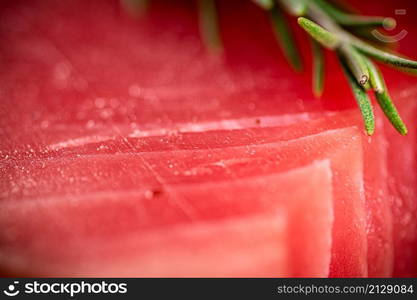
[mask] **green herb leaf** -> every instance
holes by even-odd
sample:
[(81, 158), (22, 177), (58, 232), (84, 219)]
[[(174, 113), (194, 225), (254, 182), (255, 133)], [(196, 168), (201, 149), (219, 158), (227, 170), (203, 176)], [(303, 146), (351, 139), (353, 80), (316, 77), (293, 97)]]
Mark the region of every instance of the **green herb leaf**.
[(220, 52), (222, 49), (222, 44), (219, 32), (216, 7), (215, 0), (199, 0), (199, 20), (200, 30), (202, 38), (208, 49), (214, 52)]
[(325, 29), (316, 23), (308, 19), (303, 17), (299, 17), (298, 19), (298, 23), (306, 32), (323, 46), (329, 49), (335, 49), (339, 44), (339, 40), (336, 35)]
[[(302, 61), (293, 36), (284, 14), (283, 9), (291, 15), (299, 16), (298, 23), (312, 38), (313, 67), (312, 82), (313, 92), (316, 97), (322, 96), (324, 85), (324, 57), (322, 47), (336, 51), (361, 112), (367, 134), (372, 135), (375, 129), (375, 123), (372, 105), (367, 94), (367, 90), (373, 89), (378, 102), (387, 117), (396, 129), (402, 134), (407, 134), (407, 129), (400, 117), (389, 95), (381, 73), (369, 58), (375, 59), (394, 66), (400, 70), (417, 74), (417, 61), (402, 57), (387, 50), (392, 43), (377, 36), (370, 30), (376, 27), (394, 28), (396, 24), (395, 20), (391, 18), (360, 16), (353, 10), (347, 10), (325, 0), (251, 0), (260, 7), (268, 11), (275, 34), (286, 58), (294, 69), (298, 71), (302, 69)], [(216, 51), (221, 48), (221, 41), (218, 30), (215, 0), (199, 0), (200, 20), (200, 28), (202, 37), (208, 48)], [(120, 0), (124, 1), (141, 1), (139, 0)], [(368, 41), (363, 40), (357, 37), (362, 37)]]
[(128, 14), (134, 18), (139, 18), (145, 14), (149, 5), (148, 0), (120, 0), (121, 4), (123, 8)]
[(408, 130), (401, 118), (387, 91), (386, 91), (382, 93), (375, 92), (375, 95), (378, 102), (381, 108), (391, 123), (398, 132), (403, 135), (407, 135), (408, 131)]
[(325, 64), (324, 59), (324, 55), (323, 50), (321, 46), (316, 40), (312, 39), (311, 40), (312, 51), (313, 57), (313, 68), (312, 79), (313, 93), (317, 98), (321, 96), (323, 92), (324, 86), (324, 77), (325, 73), (324, 64)]
[(348, 64), (343, 56), (339, 56), (339, 60), (350, 85), (356, 100), (359, 107), (364, 121), (365, 129), (368, 135), (373, 135), (375, 128), (375, 119), (371, 102), (366, 92), (362, 86), (358, 84), (357, 80), (351, 72)]
[(301, 57), (297, 48), (292, 34), (284, 15), (279, 7), (275, 6), (270, 10), (271, 23), (272, 22), (275, 32), (276, 36), (283, 51), (285, 56), (294, 69), (298, 71), (302, 70), (303, 66), (302, 65)]
[(266, 10), (267, 10), (271, 9), (274, 5), (274, 1), (272, 0), (252, 0), (253, 2), (262, 8)]

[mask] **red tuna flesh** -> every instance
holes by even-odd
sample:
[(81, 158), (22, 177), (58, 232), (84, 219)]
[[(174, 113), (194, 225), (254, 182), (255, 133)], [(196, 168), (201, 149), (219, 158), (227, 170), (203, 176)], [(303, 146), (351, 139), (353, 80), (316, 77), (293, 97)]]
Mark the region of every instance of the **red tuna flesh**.
[[(0, 76), (0, 223), (3, 229), (0, 239), (0, 267), (7, 274), (57, 275), (212, 276), (415, 276), (417, 268), (416, 142), (414, 121), (417, 114), (416, 107), (411, 100), (417, 93), (410, 87), (416, 80), (384, 69), (393, 97), (410, 128), (409, 137), (398, 136), (385, 121), (380, 123), (375, 137), (365, 137), (352, 96), (335, 61), (330, 57), (331, 76), (327, 79), (325, 96), (319, 101), (311, 97), (309, 73), (296, 74), (286, 65), (264, 13), (249, 2), (235, 1), (220, 2), (219, 9), (225, 52), (221, 58), (208, 54), (199, 39), (195, 4), (189, 1), (155, 1), (142, 19), (132, 21), (115, 1), (15, 1), (2, 3), (0, 11), (0, 63), (3, 71)], [(412, 54), (415, 45), (406, 38), (401, 43), (401, 51)], [(388, 1), (378, 11), (382, 16), (394, 9)], [(413, 36), (412, 19), (408, 16), (401, 20)], [(411, 8), (416, 6), (410, 1), (405, 4)]]

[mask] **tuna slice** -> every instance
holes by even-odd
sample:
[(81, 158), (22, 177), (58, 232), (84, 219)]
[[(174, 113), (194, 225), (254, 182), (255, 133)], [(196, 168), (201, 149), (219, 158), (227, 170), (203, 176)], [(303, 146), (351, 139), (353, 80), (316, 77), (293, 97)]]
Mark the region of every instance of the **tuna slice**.
[[(335, 223), (327, 229), (333, 230), (332, 259), (331, 275), (342, 276), (367, 276), (365, 218), (363, 193), (361, 142), (359, 133), (354, 127), (327, 132), (286, 142), (259, 144), (202, 150), (179, 150), (160, 152), (132, 152), (132, 148), (128, 153), (98, 154), (96, 147), (90, 148), (96, 154), (86, 154), (79, 158), (63, 157), (20, 166), (11, 184), (19, 186), (18, 190), (40, 199), (51, 198), (66, 194), (71, 198), (71, 194), (89, 195), (93, 199), (106, 192), (112, 194), (116, 191), (130, 191), (141, 187), (148, 196), (170, 194), (175, 196), (179, 211), (170, 205), (156, 202), (165, 198), (151, 197), (153, 205), (158, 204), (158, 208), (138, 207), (143, 213), (150, 210), (160, 214), (167, 213), (171, 224), (181, 223), (183, 217), (201, 221), (225, 214), (238, 215), (244, 213), (238, 204), (223, 204), (241, 202), (239, 190), (235, 188), (235, 192), (224, 192), (212, 182), (235, 179), (228, 183), (234, 187), (232, 183), (248, 176), (269, 174), (308, 164), (315, 160), (330, 158), (333, 172), (333, 188)], [(79, 224), (74, 220), (90, 219), (91, 209), (83, 215), (77, 204), (75, 216), (70, 217), (70, 213), (65, 209), (71, 223), (72, 234), (79, 236), (84, 232), (101, 232), (103, 226), (110, 226), (113, 222), (116, 229), (119, 223), (118, 218), (109, 223), (104, 212), (108, 210), (114, 212), (115, 208), (95, 209), (104, 215), (97, 214), (96, 228), (85, 229), (86, 223)], [(200, 188), (210, 193), (192, 197), (191, 191), (185, 192), (178, 188), (178, 184), (201, 184), (209, 181), (214, 188)], [(143, 222), (144, 228), (162, 226), (159, 218), (147, 218)], [(258, 187), (242, 194), (257, 199), (263, 192), (263, 187)], [(45, 220), (52, 218), (59, 221), (54, 215), (48, 218), (44, 215), (39, 219), (44, 220), (38, 227), (42, 228), (54, 222)], [(243, 208), (250, 212), (263, 203), (254, 202)], [(296, 223), (294, 237), (306, 238), (296, 231), (303, 228), (292, 218), (291, 221)], [(234, 132), (238, 141), (240, 135), (248, 135), (247, 130), (239, 130)], [(33, 187), (24, 187), (26, 182), (37, 182)], [(141, 223), (135, 213), (130, 221)], [(56, 195), (56, 189), (50, 186), (52, 181), (59, 189), (59, 195)], [(6, 216), (13, 216), (12, 220), (16, 219), (15, 213), (7, 212)], [(299, 273), (299, 275), (312, 276), (317, 274), (313, 273)], [(210, 209), (211, 201), (215, 201), (216, 209)], [(307, 268), (300, 268), (297, 272), (307, 271)], [(127, 218), (121, 213), (121, 217), (126, 223)], [(29, 234), (33, 238), (39, 234)], [(299, 256), (296, 261), (304, 261)], [(49, 215), (50, 208), (44, 213)], [(307, 197), (304, 201), (313, 201)], [(13, 205), (17, 211), (19, 205)], [(54, 235), (62, 237), (63, 233)], [(37, 213), (28, 212), (31, 216)], [(273, 132), (277, 128), (269, 128)], [(23, 193), (19, 198), (25, 198)], [(92, 178), (89, 174), (96, 174)], [(8, 174), (14, 173), (11, 169)], [(261, 134), (267, 129), (263, 128)]]
[[(379, 122), (375, 136), (368, 138), (361, 132), (362, 124), (351, 94), (334, 59), (327, 62), (332, 72), (326, 82), (326, 92), (321, 100), (311, 97), (309, 73), (295, 74), (287, 65), (278, 47), (266, 15), (250, 1), (219, 1), (219, 17), (225, 52), (220, 56), (209, 55), (200, 41), (195, 2), (153, 0), (146, 16), (133, 20), (120, 7), (117, 1), (91, 0), (52, 1), (47, 0), (17, 1), (0, 3), (0, 66), (3, 71), (0, 76), (0, 269), (7, 274), (30, 275), (229, 276), (417, 276), (417, 162), (416, 127), (417, 107), (411, 99), (417, 96), (414, 79), (384, 70), (394, 98), (410, 129), (409, 137), (398, 136), (387, 123)], [(387, 0), (367, 13), (389, 15), (396, 7)], [(411, 15), (402, 17), (410, 36), (417, 35)], [(415, 52), (415, 45), (405, 40), (400, 42), (409, 56)], [(404, 5), (411, 9), (414, 1), (406, 1)], [(359, 6), (366, 11), (368, 5), (361, 2)]]
[[(25, 200), (19, 203), (13, 202), (4, 204), (0, 214), (1, 226), (7, 229), (1, 233), (1, 264), (18, 272), (62, 276), (74, 275), (141, 276), (327, 276), (330, 262), (331, 230), (333, 219), (331, 173), (329, 163), (324, 160), (299, 169), (286, 172), (230, 181), (225, 180), (214, 183), (179, 185), (172, 186), (162, 194), (149, 195), (149, 190), (135, 190), (86, 195), (78, 197), (45, 198), (41, 200)], [(50, 251), (50, 244), (55, 244), (54, 251)], [(299, 180), (303, 181), (303, 187), (299, 188)], [(112, 264), (102, 263), (110, 259)]]
[(404, 113), (403, 117), (407, 120), (410, 125), (411, 129), (406, 142), (388, 128), (387, 131), (387, 138), (389, 142), (387, 151), (389, 159), (387, 161), (389, 173), (388, 182), (390, 197), (392, 205), (394, 240), (394, 248), (396, 251), (394, 257), (394, 276), (407, 277), (415, 277), (417, 273), (417, 193), (417, 176), (415, 171), (417, 168), (417, 128), (415, 121), (417, 117), (417, 107), (415, 99), (417, 98), (417, 90), (413, 89), (401, 93), (398, 102)]

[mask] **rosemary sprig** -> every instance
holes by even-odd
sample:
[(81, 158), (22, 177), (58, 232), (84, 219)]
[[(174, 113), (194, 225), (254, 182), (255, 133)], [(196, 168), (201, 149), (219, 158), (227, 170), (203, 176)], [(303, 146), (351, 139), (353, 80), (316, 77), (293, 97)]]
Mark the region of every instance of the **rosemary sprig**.
[[(367, 94), (371, 88), (374, 92), (378, 103), (395, 129), (403, 135), (407, 134), (407, 129), (389, 95), (385, 82), (381, 73), (370, 59), (374, 59), (393, 66), (400, 70), (417, 74), (417, 62), (386, 50), (387, 41), (383, 40), (375, 44), (375, 37), (369, 33), (377, 27), (392, 28), (396, 26), (395, 20), (391, 18), (364, 16), (349, 12), (325, 0), (250, 0), (268, 12), (276, 35), (285, 56), (294, 69), (302, 70), (302, 61), (290, 28), (283, 10), (290, 15), (298, 17), (298, 24), (312, 37), (313, 67), (313, 91), (315, 96), (319, 97), (323, 93), (324, 79), (324, 58), (322, 47), (335, 51), (350, 85), (363, 117), (367, 134), (371, 135), (375, 128), (375, 123), (372, 105)], [(200, 29), (202, 38), (208, 49), (218, 52), (222, 48), (217, 19), (215, 0), (198, 0), (199, 8)], [(148, 0), (120, 0), (125, 7), (146, 7)]]
[[(281, 0), (291, 15), (306, 15), (311, 19), (299, 17), (298, 24), (314, 39), (320, 44), (328, 49), (337, 51), (343, 69), (354, 94), (364, 120), (366, 132), (370, 135), (374, 133), (375, 123), (371, 103), (366, 93), (372, 86), (378, 102), (387, 117), (397, 131), (404, 135), (407, 133), (407, 129), (400, 117), (389, 95), (382, 75), (368, 57), (375, 59), (402, 69), (413, 71), (417, 69), (417, 62), (376, 47), (358, 38), (341, 26), (359, 26), (371, 28), (381, 26), (388, 28), (394, 28), (396, 24), (395, 20), (391, 18), (359, 16), (343, 11), (324, 0)], [(318, 45), (313, 44), (312, 48), (314, 61), (313, 66), (313, 92), (317, 97), (321, 95), (323, 86), (322, 70), (323, 66), (322, 58)]]
[[(302, 17), (297, 18), (299, 25), (313, 38), (322, 45), (337, 52), (341, 64), (352, 90), (362, 114), (364, 121), (367, 134), (373, 134), (375, 126), (374, 116), (372, 110), (372, 106), (366, 92), (368, 90), (373, 89), (378, 103), (393, 126), (398, 132), (404, 135), (407, 134), (407, 129), (390, 97), (381, 73), (370, 59), (372, 58), (382, 62), (402, 69), (411, 70), (417, 70), (417, 61), (411, 60), (375, 46), (368, 42), (357, 37), (347, 29), (350, 26), (370, 26), (370, 28), (377, 26), (388, 26), (395, 27), (395, 20), (387, 18), (375, 17), (367, 17), (359, 16), (344, 12), (333, 6), (325, 0), (312, 0), (307, 2), (306, 18)], [(315, 95), (317, 95), (316, 88), (313, 80), (313, 90)]]
[(276, 35), (282, 50), (285, 56), (288, 61), (296, 71), (301, 71), (303, 67), (301, 58), (290, 28), (286, 20), (281, 8), (276, 5), (274, 5), (269, 11), (272, 24)]

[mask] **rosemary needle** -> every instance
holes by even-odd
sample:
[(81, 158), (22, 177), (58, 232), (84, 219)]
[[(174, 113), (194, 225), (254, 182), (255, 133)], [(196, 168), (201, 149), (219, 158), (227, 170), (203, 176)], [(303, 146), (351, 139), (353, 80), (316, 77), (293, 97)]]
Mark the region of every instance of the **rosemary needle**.
[(121, 4), (124, 9), (131, 17), (135, 18), (139, 18), (145, 14), (149, 5), (148, 0), (120, 0)]
[(400, 67), (415, 69), (417, 69), (417, 61), (410, 60), (388, 52), (379, 49), (366, 43), (359, 39), (352, 36), (351, 39), (352, 45), (356, 48), (361, 52), (385, 63)]
[(272, 8), (274, 4), (274, 0), (253, 0), (251, 1), (258, 5), (262, 8), (266, 10), (268, 10)]
[[(332, 7), (324, 0), (308, 1), (308, 9), (307, 16), (320, 24), (314, 27), (315, 22), (308, 23), (305, 18), (299, 18), (299, 24), (312, 36), (319, 41), (323, 41), (327, 37), (333, 37), (329, 33), (333, 34), (340, 43), (336, 43), (333, 49), (337, 51), (341, 62), (362, 114), (364, 120), (366, 132), (370, 135), (374, 132), (375, 124), (372, 106), (365, 91), (373, 87), (378, 102), (387, 117), (397, 131), (404, 135), (407, 133), (407, 129), (400, 117), (390, 97), (381, 74), (368, 57), (376, 59), (404, 70), (417, 71), (417, 62), (386, 51), (386, 50), (374, 46), (358, 38), (348, 31), (341, 27), (341, 25), (348, 25), (351, 20), (353, 25), (365, 25), (369, 26), (382, 25), (395, 27), (395, 21), (392, 19), (373, 18), (356, 16), (345, 14), (334, 15), (336, 10), (330, 11)], [(320, 25), (326, 27), (321, 30)]]
[(384, 113), (387, 117), (391, 123), (398, 132), (403, 135), (407, 135), (408, 131), (408, 130), (401, 118), (387, 91), (385, 91), (382, 93), (375, 92), (375, 95), (378, 102)]
[(336, 35), (325, 29), (316, 23), (308, 19), (303, 17), (299, 17), (298, 19), (298, 23), (306, 32), (323, 46), (329, 49), (335, 49), (339, 44), (339, 40)]
[[(324, 57), (322, 47), (336, 51), (339, 60), (354, 94), (364, 120), (366, 132), (370, 135), (374, 132), (375, 124), (372, 106), (366, 90), (373, 89), (378, 103), (393, 126), (403, 135), (407, 134), (407, 129), (400, 117), (390, 97), (383, 78), (379, 70), (370, 59), (372, 58), (381, 62), (392, 65), (400, 70), (417, 74), (417, 62), (390, 52), (385, 49), (388, 45), (386, 40), (381, 41), (371, 33), (377, 27), (394, 28), (396, 24), (395, 20), (390, 18), (361, 16), (331, 3), (327, 0), (251, 0), (260, 7), (268, 11), (274, 31), (286, 58), (295, 70), (302, 70), (302, 64), (301, 57), (295, 44), (294, 38), (284, 14), (283, 9), (291, 15), (298, 17), (298, 23), (312, 38), (313, 66), (313, 94), (318, 97), (322, 94), (324, 85)], [(200, 29), (202, 38), (208, 49), (214, 51), (220, 51), (222, 47), (217, 18), (215, 0), (198, 0)], [(129, 13), (131, 9), (146, 8), (148, 0), (119, 0)]]
[(281, 8), (276, 5), (274, 5), (270, 11), (270, 15), (274, 30), (280, 45), (283, 51), (285, 56), (289, 62), (296, 71), (301, 71), (303, 67), (302, 64), (301, 57), (295, 44), (295, 41), (292, 34), (288, 24), (283, 13), (282, 12)]
[[(372, 135), (375, 129), (375, 121), (372, 106), (366, 91), (372, 87), (378, 102), (387, 117), (395, 128), (402, 134), (406, 135), (407, 129), (400, 117), (390, 97), (381, 74), (368, 57), (390, 64), (403, 70), (417, 71), (417, 62), (386, 51), (356, 37), (342, 26), (355, 28), (366, 28), (370, 31), (374, 27), (383, 26), (387, 28), (394, 28), (396, 24), (394, 19), (388, 18), (363, 16), (347, 13), (330, 4), (325, 0), (280, 0), (293, 15), (302, 14), (307, 16), (298, 18), (298, 24), (316, 41), (324, 47), (337, 51), (341, 64), (355, 97), (363, 117), (367, 134)], [(312, 48), (313, 54), (313, 91), (315, 95), (320, 95), (323, 88), (323, 64), (321, 50), (319, 44), (313, 44)], [(297, 11), (296, 6), (306, 4), (306, 11)]]
[(313, 93), (318, 99), (322, 95), (324, 87), (324, 77), (325, 73), (324, 68), (324, 55), (323, 50), (321, 46), (316, 40), (310, 38), (311, 42), (312, 51), (313, 59), (313, 64), (312, 81)]
[(208, 49), (214, 52), (220, 52), (222, 49), (222, 45), (218, 25), (217, 14), (215, 0), (198, 0), (199, 8), (199, 20), (200, 30), (203, 40), (206, 45)]
[(369, 135), (373, 135), (375, 128), (375, 120), (372, 106), (369, 98), (366, 92), (362, 86), (358, 84), (356, 79), (351, 72), (349, 67), (343, 56), (339, 56), (339, 60), (350, 85), (362, 115), (364, 122), (366, 133)]
[(393, 102), (392, 101), (387, 89), (382, 75), (380, 71), (373, 62), (365, 58), (365, 61), (369, 68), (370, 80), (372, 86), (375, 92), (375, 96), (378, 103), (386, 116), (389, 120), (393, 126), (400, 134), (405, 135), (408, 133), (407, 127), (402, 120)]

